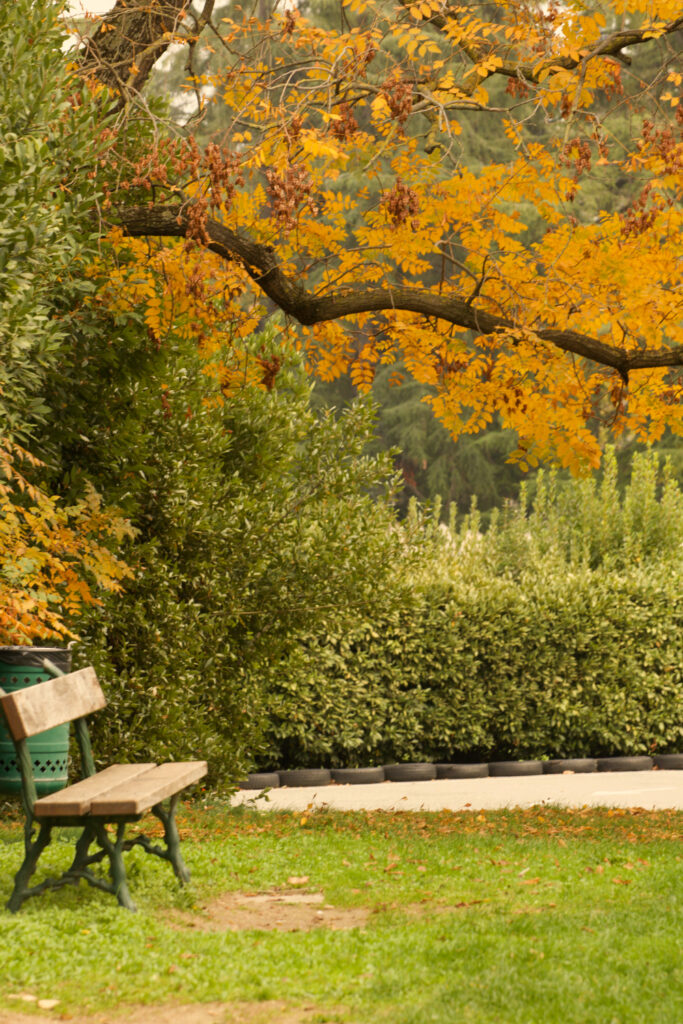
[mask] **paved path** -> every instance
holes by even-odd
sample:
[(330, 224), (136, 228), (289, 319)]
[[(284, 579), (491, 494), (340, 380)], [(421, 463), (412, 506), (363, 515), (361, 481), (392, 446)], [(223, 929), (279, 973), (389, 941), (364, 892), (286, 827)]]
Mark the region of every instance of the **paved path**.
[(370, 785), (332, 785), (324, 787), (271, 789), (264, 799), (255, 791), (241, 791), (232, 798), (233, 805), (248, 803), (265, 810), (286, 810), (303, 811), (310, 807), (343, 810), (429, 811), (490, 809), (551, 804), (573, 807), (589, 806), (639, 807), (647, 809), (683, 809), (683, 771), (647, 771), (643, 772), (599, 772), (586, 774), (477, 779), (473, 780), (442, 780), (406, 783), (388, 782)]

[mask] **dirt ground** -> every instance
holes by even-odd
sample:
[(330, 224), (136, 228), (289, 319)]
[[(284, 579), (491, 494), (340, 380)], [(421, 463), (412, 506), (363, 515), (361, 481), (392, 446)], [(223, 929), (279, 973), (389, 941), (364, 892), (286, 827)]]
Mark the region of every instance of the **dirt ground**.
[(288, 1007), (285, 1003), (277, 1001), (265, 1001), (256, 1003), (235, 1003), (171, 1004), (160, 1006), (123, 1005), (108, 1013), (100, 1013), (90, 1016), (60, 1012), (59, 1007), (37, 1014), (0, 1010), (0, 1024), (36, 1024), (40, 1021), (67, 1021), (71, 1024), (151, 1024), (323, 1024), (337, 1022), (340, 1018), (334, 1014), (327, 1016), (318, 1006)]
[(322, 893), (304, 891), (272, 890), (265, 893), (227, 893), (200, 907), (198, 912), (174, 912), (165, 916), (171, 927), (196, 929), (204, 931), (248, 930), (279, 931), (297, 931), (323, 927), (333, 930), (349, 929), (364, 926), (371, 912), (368, 908), (337, 908), (325, 903)]

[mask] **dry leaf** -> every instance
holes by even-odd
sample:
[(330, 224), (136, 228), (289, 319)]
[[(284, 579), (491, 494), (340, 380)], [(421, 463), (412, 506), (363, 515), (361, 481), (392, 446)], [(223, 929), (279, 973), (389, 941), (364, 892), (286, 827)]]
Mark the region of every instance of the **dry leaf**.
[(290, 876), (287, 880), (287, 884), (294, 886), (302, 886), (309, 882), (309, 876)]

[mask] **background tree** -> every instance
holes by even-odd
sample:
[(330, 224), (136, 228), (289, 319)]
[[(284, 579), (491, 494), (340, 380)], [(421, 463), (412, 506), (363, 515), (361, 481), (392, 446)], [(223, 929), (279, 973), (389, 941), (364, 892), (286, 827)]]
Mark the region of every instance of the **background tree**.
[[(441, 519), (447, 523), (453, 515), (462, 515), (469, 511), (474, 499), (486, 525), (491, 510), (517, 498), (523, 480), (528, 484), (533, 475), (506, 461), (516, 447), (514, 431), (501, 429), (495, 422), (476, 436), (463, 435), (455, 439), (435, 417), (429, 403), (430, 389), (401, 372), (401, 368), (381, 367), (375, 375), (370, 394), (377, 405), (377, 417), (371, 451), (391, 451), (401, 484), (396, 499), (396, 507), (402, 519), (407, 514), (411, 501), (439, 502)], [(323, 408), (343, 409), (358, 396), (348, 375), (326, 383), (316, 382), (314, 401)], [(397, 373), (401, 373), (401, 383), (392, 385)]]

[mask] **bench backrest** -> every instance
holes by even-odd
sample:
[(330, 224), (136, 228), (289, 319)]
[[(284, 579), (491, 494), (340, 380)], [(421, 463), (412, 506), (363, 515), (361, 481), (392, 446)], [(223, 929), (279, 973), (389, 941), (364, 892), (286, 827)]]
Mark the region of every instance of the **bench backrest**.
[(10, 731), (16, 741), (23, 740), (54, 727), (81, 718), (105, 707), (106, 701), (93, 668), (89, 667), (72, 673), (54, 678), (1, 697), (0, 701)]

